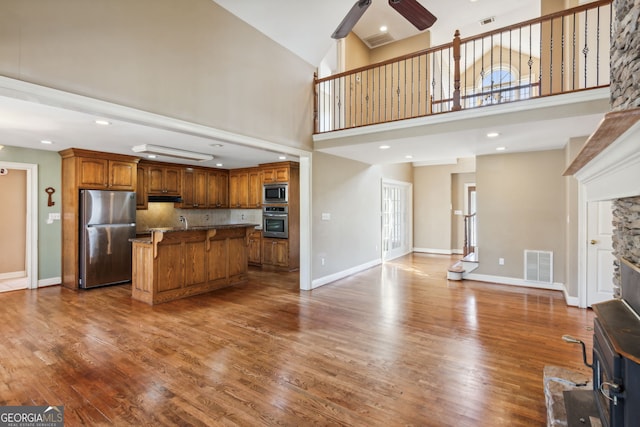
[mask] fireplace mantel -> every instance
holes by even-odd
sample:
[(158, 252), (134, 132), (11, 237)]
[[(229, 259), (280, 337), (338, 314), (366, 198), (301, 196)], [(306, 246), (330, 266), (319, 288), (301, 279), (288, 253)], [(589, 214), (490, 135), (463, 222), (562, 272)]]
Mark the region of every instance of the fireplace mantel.
[(608, 113), (595, 131), (589, 138), (580, 152), (563, 175), (574, 175), (579, 182), (583, 184), (587, 201), (609, 200), (640, 195), (640, 108), (636, 108)]

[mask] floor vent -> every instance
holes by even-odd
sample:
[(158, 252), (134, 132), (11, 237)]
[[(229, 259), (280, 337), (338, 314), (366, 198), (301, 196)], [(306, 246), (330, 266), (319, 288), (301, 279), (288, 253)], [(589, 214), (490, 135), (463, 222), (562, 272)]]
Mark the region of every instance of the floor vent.
[(525, 250), (524, 253), (525, 275), (525, 280), (530, 281), (541, 282), (551, 284), (553, 283), (553, 252), (549, 251)]
[(366, 38), (363, 40), (369, 48), (373, 48), (378, 47), (391, 42), (395, 41), (394, 37), (388, 32), (379, 33)]

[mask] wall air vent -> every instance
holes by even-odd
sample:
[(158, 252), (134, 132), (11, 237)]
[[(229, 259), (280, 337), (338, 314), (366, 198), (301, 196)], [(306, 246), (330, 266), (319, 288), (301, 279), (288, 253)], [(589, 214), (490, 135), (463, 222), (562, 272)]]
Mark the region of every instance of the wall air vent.
[(364, 39), (363, 40), (369, 48), (373, 48), (381, 46), (395, 41), (394, 37), (390, 33), (386, 32), (375, 34), (371, 36)]
[(553, 251), (524, 250), (525, 280), (553, 284)]
[(480, 20), (479, 22), (481, 26), (484, 25), (486, 25), (494, 22), (495, 20), (495, 16), (493, 16)]

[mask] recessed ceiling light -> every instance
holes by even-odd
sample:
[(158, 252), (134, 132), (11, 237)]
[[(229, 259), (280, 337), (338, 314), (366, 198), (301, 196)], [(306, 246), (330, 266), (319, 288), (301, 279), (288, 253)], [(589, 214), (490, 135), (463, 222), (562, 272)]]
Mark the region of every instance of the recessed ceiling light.
[(502, 146), (500, 147), (496, 147), (496, 151), (505, 151), (506, 149), (506, 147)]
[(278, 157), (280, 158), (278, 159), (282, 160), (286, 160), (287, 158), (287, 157), (283, 155)]
[(384, 33), (385, 31), (386, 33), (388, 29), (387, 26), (383, 25), (379, 28), (380, 31)]
[(378, 147), (380, 148), (378, 149), (385, 150), (391, 148), (389, 145), (382, 145)]
[(216, 165), (217, 167), (221, 167), (224, 165), (221, 163), (217, 163)]
[(151, 154), (147, 156), (148, 158), (153, 159), (157, 158), (157, 156), (152, 154)]
[(97, 119), (99, 120), (95, 120), (95, 124), (105, 126), (107, 126), (111, 124), (111, 122), (101, 119)]
[(500, 134), (497, 132), (488, 132), (486, 136), (490, 138), (494, 138), (499, 136)]
[(45, 144), (50, 145), (54, 143), (50, 140), (42, 140), (40, 142), (43, 144)]
[(408, 159), (413, 159), (413, 156), (411, 155), (406, 155), (405, 158)]

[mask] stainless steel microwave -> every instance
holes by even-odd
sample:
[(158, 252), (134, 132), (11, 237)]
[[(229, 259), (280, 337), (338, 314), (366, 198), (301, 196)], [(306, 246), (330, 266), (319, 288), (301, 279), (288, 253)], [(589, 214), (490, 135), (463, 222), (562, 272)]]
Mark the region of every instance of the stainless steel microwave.
[(263, 189), (263, 204), (277, 204), (288, 203), (288, 183), (275, 183), (273, 184), (264, 184)]

